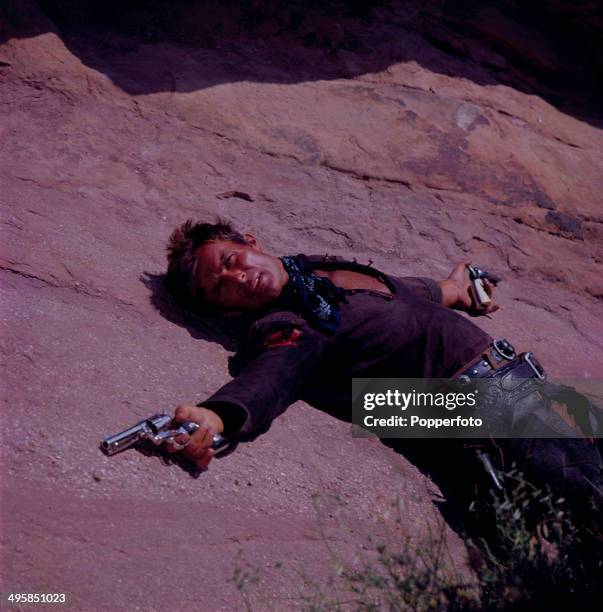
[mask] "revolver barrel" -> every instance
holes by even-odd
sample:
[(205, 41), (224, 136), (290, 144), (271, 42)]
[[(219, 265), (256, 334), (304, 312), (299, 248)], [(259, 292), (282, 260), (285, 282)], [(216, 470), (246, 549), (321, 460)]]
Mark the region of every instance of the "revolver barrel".
[(112, 455), (126, 449), (142, 439), (142, 429), (143, 425), (139, 424), (115, 435), (104, 438), (101, 442), (101, 449), (108, 455)]
[(171, 424), (171, 417), (164, 414), (158, 414), (139, 422), (133, 426), (112, 436), (108, 436), (101, 441), (101, 449), (108, 455), (112, 455), (122, 451), (134, 445), (140, 441), (156, 435)]

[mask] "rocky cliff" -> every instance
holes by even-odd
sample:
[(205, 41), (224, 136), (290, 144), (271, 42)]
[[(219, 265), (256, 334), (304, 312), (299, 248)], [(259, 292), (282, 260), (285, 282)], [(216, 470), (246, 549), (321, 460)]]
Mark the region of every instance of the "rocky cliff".
[[(5, 0), (0, 6), (0, 201), (2, 205), (3, 425), (3, 591), (67, 592), (70, 609), (233, 609), (242, 606), (236, 585), (227, 582), (241, 558), (250, 560), (262, 577), (257, 604), (284, 610), (297, 605), (298, 570), (318, 582), (332, 569), (334, 555), (351, 560), (370, 534), (378, 540), (397, 530), (390, 505), (398, 494), (403, 516), (402, 533), (417, 542), (442, 519), (432, 503), (439, 492), (413, 465), (375, 440), (352, 439), (347, 425), (297, 403), (262, 438), (218, 462), (199, 479), (133, 451), (108, 459), (97, 450), (98, 439), (151, 413), (201, 398), (228, 379), (229, 337), (208, 321), (187, 321), (173, 312), (161, 289), (165, 242), (172, 228), (187, 218), (210, 219), (219, 214), (258, 235), (274, 253), (315, 252), (354, 256), (393, 273), (444, 277), (456, 260), (469, 259), (504, 276), (497, 295), (503, 309), (479, 323), (492, 334), (534, 351), (554, 377), (602, 378), (603, 219), (602, 16), (599, 2), (444, 2), (221, 2)], [(462, 567), (464, 548), (445, 525), (451, 558)]]

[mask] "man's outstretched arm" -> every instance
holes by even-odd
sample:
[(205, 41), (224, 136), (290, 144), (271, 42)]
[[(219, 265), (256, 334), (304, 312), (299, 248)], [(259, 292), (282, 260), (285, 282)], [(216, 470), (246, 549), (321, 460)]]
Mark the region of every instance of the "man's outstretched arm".
[[(475, 302), (471, 288), (472, 282), (467, 268), (468, 262), (458, 262), (447, 278), (438, 282), (430, 278), (424, 277), (399, 277), (398, 281), (408, 290), (424, 299), (438, 303), (448, 307), (467, 312), (474, 316), (486, 314), (496, 311), (499, 307), (491, 302), (488, 306), (480, 306)], [(490, 298), (493, 292), (493, 284), (488, 280), (483, 278), (484, 288)]]
[(211, 447), (213, 435), (219, 433), (234, 440), (251, 439), (267, 430), (273, 420), (281, 414), (297, 399), (303, 383), (316, 364), (329, 339), (302, 322), (296, 324), (281, 322), (268, 324), (255, 329), (250, 340), (251, 358), (236, 377), (199, 405), (181, 404), (176, 410), (174, 417), (177, 422), (193, 421), (200, 425), (199, 429), (189, 437), (186, 433), (176, 438), (176, 442), (188, 445), (181, 452), (196, 463), (198, 468), (205, 469), (215, 454)]

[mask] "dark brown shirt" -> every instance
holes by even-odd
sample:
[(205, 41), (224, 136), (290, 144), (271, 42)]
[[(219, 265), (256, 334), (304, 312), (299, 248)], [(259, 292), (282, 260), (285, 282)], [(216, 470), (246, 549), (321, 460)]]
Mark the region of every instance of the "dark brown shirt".
[(234, 379), (201, 404), (219, 413), (225, 423), (225, 433), (240, 439), (251, 439), (268, 429), (272, 421), (299, 398), (346, 419), (351, 415), (351, 377), (448, 378), (482, 351), (492, 341), (489, 336), (464, 316), (442, 305), (441, 290), (435, 281), (425, 278), (398, 278), (386, 275), (373, 268), (331, 257), (311, 257), (299, 256), (307, 270), (349, 269), (376, 277), (386, 285), (390, 292), (359, 289), (346, 290), (347, 302), (340, 305), (341, 323), (335, 332), (329, 335), (314, 329), (298, 313), (276, 307), (256, 321), (251, 327), (245, 344), (235, 358), (239, 369)]

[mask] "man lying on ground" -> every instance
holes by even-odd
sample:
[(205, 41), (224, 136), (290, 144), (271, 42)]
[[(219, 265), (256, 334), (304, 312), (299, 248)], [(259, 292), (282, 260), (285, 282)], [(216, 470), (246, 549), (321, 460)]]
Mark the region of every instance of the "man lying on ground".
[[(522, 395), (501, 393), (497, 406), (505, 405), (511, 419), (516, 406), (532, 409), (557, 420), (552, 425), (559, 432), (559, 415), (550, 409), (552, 398), (563, 395), (559, 387), (544, 382), (544, 371), (534, 359), (529, 363), (507, 342), (494, 340), (457, 309), (475, 316), (495, 312), (498, 307), (492, 302), (486, 307), (479, 307), (474, 300), (465, 261), (456, 265), (447, 279), (438, 282), (422, 277), (397, 278), (370, 267), (331, 256), (276, 256), (266, 253), (254, 235), (237, 233), (228, 223), (207, 224), (188, 221), (172, 233), (168, 246), (167, 288), (188, 308), (232, 316), (243, 314), (251, 319), (248, 338), (237, 355), (238, 368), (235, 378), (197, 406), (182, 404), (175, 411), (176, 422), (194, 421), (201, 426), (192, 436), (181, 435), (174, 450), (194, 461), (200, 469), (206, 469), (215, 454), (211, 448), (213, 433), (220, 433), (235, 441), (248, 441), (267, 431), (272, 421), (298, 399), (343, 415), (351, 412), (351, 378), (497, 378), (501, 372), (532, 381), (522, 387)], [(603, 462), (596, 443), (567, 428), (566, 438), (494, 441), (496, 466), (502, 469), (517, 461), (534, 480), (577, 497), (602, 499), (601, 476)], [(486, 279), (485, 288), (490, 297), (494, 288)], [(575, 393), (579, 401), (589, 401)]]

